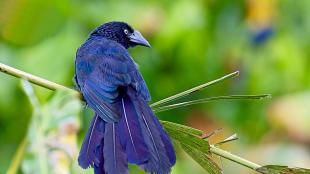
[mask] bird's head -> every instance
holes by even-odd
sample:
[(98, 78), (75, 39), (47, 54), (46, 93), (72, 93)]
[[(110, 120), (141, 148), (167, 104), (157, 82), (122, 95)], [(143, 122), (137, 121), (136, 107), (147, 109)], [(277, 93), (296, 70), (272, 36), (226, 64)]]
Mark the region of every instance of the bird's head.
[(93, 31), (91, 33), (91, 38), (92, 36), (99, 37), (103, 37), (117, 42), (122, 45), (126, 48), (133, 47), (137, 45), (141, 45), (143, 46), (150, 47), (150, 45), (148, 42), (142, 35), (139, 31), (133, 29), (131, 26), (124, 22), (108, 22), (98, 27)]

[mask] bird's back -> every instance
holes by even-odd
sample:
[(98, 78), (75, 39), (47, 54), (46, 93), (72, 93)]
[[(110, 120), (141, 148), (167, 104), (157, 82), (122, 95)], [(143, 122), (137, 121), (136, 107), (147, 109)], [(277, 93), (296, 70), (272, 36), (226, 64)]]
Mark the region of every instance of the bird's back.
[(133, 61), (130, 57), (127, 50), (121, 45), (114, 41), (103, 38), (90, 38), (77, 50), (75, 63), (77, 68), (75, 69), (77, 78), (77, 82), (79, 85), (83, 85), (84, 79), (88, 77), (93, 75), (97, 75), (98, 80), (100, 80), (100, 76), (106, 75), (100, 69), (109, 69), (109, 71), (116, 73), (124, 73), (128, 72), (128, 67), (132, 71), (137, 71)]

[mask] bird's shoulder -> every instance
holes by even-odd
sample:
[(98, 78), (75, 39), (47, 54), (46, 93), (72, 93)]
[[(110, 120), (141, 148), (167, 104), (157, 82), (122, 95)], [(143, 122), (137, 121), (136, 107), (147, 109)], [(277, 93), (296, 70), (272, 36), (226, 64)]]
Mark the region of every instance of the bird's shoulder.
[(77, 51), (75, 63), (76, 63), (76, 70), (79, 75), (79, 73), (83, 74), (82, 78), (86, 76), (92, 75), (97, 76), (99, 73), (108, 75), (112, 73), (115, 74), (126, 74), (133, 71), (137, 71), (137, 67), (126, 49), (121, 45), (114, 41), (108, 39), (102, 38), (90, 38), (83, 44), (81, 46)]
[(126, 48), (114, 41), (102, 38), (103, 39), (92, 39), (85, 42), (78, 50), (76, 60), (76, 66), (77, 78), (78, 84), (84, 86), (85, 79), (92, 81), (103, 86), (117, 87), (120, 86), (133, 86), (140, 95), (146, 100), (150, 101), (150, 95), (144, 80), (138, 69), (136, 64), (129, 54)]
[(123, 61), (127, 61), (131, 59), (131, 58), (126, 48), (124, 47), (120, 44), (112, 40), (107, 39), (103, 38), (89, 38), (85, 43), (81, 45), (77, 52), (77, 58), (83, 58), (85, 59), (90, 58), (88, 59), (100, 58), (102, 61), (102, 58), (113, 58), (116, 60)]

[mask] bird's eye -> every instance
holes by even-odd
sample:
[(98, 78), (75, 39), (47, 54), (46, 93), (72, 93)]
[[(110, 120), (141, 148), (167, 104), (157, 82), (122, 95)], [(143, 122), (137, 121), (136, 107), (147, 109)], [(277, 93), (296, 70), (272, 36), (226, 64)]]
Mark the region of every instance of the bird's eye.
[(127, 36), (129, 32), (127, 29), (124, 29), (124, 32)]

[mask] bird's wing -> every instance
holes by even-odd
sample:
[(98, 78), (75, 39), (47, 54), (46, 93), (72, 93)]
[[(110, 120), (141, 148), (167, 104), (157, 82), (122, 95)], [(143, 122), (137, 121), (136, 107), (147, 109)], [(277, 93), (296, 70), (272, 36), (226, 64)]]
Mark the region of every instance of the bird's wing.
[(110, 122), (117, 121), (120, 114), (118, 112), (114, 105), (119, 95), (119, 87), (133, 86), (136, 91), (144, 100), (149, 101), (150, 99), (150, 95), (147, 87), (135, 63), (125, 48), (115, 42), (103, 39), (99, 40), (96, 40), (84, 45), (78, 50), (76, 64), (76, 73), (78, 85), (88, 105), (98, 113), (105, 121)]

